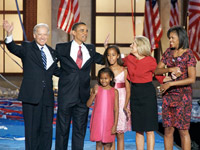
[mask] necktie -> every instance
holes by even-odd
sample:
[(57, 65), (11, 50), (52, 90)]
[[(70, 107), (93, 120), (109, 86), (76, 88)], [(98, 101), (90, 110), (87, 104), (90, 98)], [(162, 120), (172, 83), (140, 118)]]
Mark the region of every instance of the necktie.
[(43, 49), (45, 47), (41, 47), (41, 54), (44, 67), (46, 70), (47, 61), (46, 56)]
[(77, 54), (77, 58), (76, 63), (80, 70), (81, 68), (83, 59), (82, 55), (81, 46), (79, 46), (79, 50)]

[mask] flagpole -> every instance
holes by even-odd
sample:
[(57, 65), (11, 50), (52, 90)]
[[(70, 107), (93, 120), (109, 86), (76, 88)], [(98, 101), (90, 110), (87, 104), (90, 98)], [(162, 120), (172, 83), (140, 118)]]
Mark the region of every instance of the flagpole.
[[(131, 0), (131, 6), (132, 14), (132, 18), (133, 32), (133, 39), (135, 39), (135, 29), (134, 16), (133, 4), (133, 0)], [(134, 6), (135, 6), (135, 5), (134, 4)]]

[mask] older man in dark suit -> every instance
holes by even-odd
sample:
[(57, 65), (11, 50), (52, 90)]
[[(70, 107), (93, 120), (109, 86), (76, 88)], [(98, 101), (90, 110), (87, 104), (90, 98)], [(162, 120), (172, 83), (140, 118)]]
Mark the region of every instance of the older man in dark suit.
[(90, 93), (90, 72), (92, 64), (96, 63), (101, 64), (103, 63), (102, 59), (102, 55), (96, 52), (94, 45), (83, 43), (87, 40), (88, 30), (86, 24), (82, 22), (74, 24), (72, 28), (72, 33), (74, 40), (66, 43), (56, 44), (56, 53), (61, 66), (61, 70), (62, 72), (59, 80), (58, 91), (58, 109), (56, 127), (56, 150), (66, 150), (68, 146), (68, 142), (70, 126), (71, 120), (72, 120), (73, 129), (72, 134), (72, 150), (83, 150), (84, 144), (84, 140), (87, 124), (88, 113), (88, 109), (85, 102), (89, 99)]
[(54, 98), (52, 78), (53, 74), (58, 76), (60, 72), (57, 66), (57, 60), (54, 53), (54, 50), (46, 44), (48, 38), (49, 32), (49, 28), (47, 24), (38, 24), (34, 27), (33, 31), (34, 41), (30, 42), (23, 42), (22, 45), (16, 45), (12, 38), (12, 33), (14, 26), (5, 20), (3, 23), (3, 27), (7, 33), (7, 37), (5, 41), (7, 47), (9, 51), (20, 58), (21, 58), (23, 66), (23, 79), (20, 90), (18, 99), (22, 101), (22, 105), (24, 118), (25, 128), (25, 144), (26, 150), (51, 150), (52, 140), (52, 128), (54, 109)]

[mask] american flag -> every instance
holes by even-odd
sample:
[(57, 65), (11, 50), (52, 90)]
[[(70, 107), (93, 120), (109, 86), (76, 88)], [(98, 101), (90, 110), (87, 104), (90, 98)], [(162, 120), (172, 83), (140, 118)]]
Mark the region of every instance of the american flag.
[(71, 29), (73, 24), (80, 21), (80, 12), (78, 2), (78, 0), (61, 0), (58, 12), (57, 19), (57, 28), (67, 32), (68, 33), (70, 33)]
[(179, 16), (178, 1), (176, 0), (171, 0), (171, 4), (170, 17), (170, 22), (169, 23), (170, 27), (174, 26), (179, 25)]
[(153, 50), (159, 47), (159, 42), (162, 36), (162, 31), (160, 19), (158, 5), (156, 0), (146, 0), (145, 7), (145, 13), (144, 24), (144, 28), (143, 35), (147, 37), (150, 41), (152, 50)]
[(200, 0), (190, 0), (189, 3), (188, 9), (189, 15), (189, 29), (188, 27), (189, 42), (190, 48), (193, 50), (194, 54), (198, 60), (199, 62), (200, 58)]

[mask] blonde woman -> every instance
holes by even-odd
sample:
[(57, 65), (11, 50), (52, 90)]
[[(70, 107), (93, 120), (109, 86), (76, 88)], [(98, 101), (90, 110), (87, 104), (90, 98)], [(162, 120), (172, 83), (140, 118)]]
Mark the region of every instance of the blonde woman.
[[(158, 119), (157, 104), (156, 91), (152, 83), (152, 78), (157, 65), (155, 58), (151, 57), (151, 49), (149, 41), (146, 37), (142, 36), (136, 36), (134, 42), (129, 46), (132, 48), (131, 52), (128, 56), (123, 59), (124, 63), (128, 70), (128, 79), (131, 83), (131, 91), (130, 102), (132, 126), (132, 130), (136, 132), (136, 142), (137, 150), (144, 150), (144, 133), (146, 133), (147, 139), (147, 150), (153, 150), (155, 143), (154, 131), (158, 129)], [(164, 78), (163, 76), (155, 77), (161, 82)], [(127, 106), (125, 104), (124, 110), (126, 111)], [(128, 104), (128, 102), (125, 103)]]

